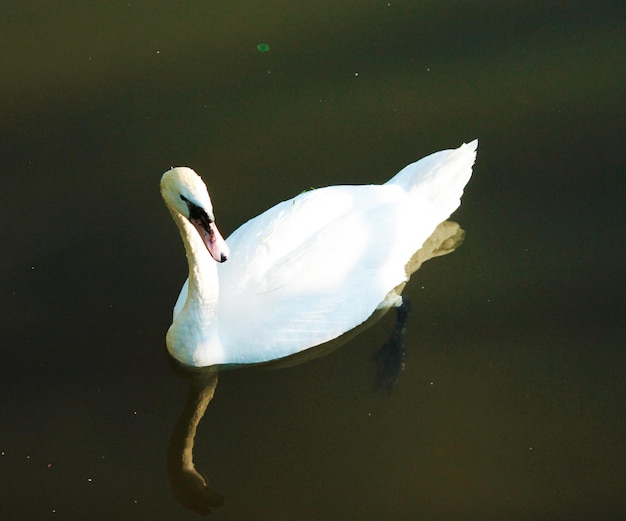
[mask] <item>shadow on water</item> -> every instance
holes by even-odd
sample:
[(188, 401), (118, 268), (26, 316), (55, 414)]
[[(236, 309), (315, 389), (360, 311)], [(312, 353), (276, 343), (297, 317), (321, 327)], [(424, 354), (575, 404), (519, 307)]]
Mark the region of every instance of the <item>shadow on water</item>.
[[(189, 385), (187, 398), (182, 412), (174, 427), (167, 451), (167, 472), (173, 496), (184, 507), (204, 516), (210, 515), (214, 510), (224, 504), (224, 497), (209, 486), (208, 480), (204, 473), (195, 468), (193, 457), (193, 449), (198, 427), (215, 393), (218, 382), (218, 367), (192, 369), (184, 368), (170, 358), (171, 369), (185, 379)], [(398, 314), (398, 320), (389, 340), (374, 357), (377, 367), (375, 389), (383, 388), (390, 392), (404, 366), (404, 328), (409, 308), (404, 306)], [(425, 261), (453, 252), (463, 241), (465, 233), (457, 223), (444, 220), (411, 259), (406, 268), (409, 276), (420, 268)], [(331, 353), (376, 323), (389, 309), (379, 309), (362, 324), (329, 342), (303, 351), (276, 361), (259, 364), (269, 369), (281, 369), (295, 366)], [(219, 370), (231, 369), (234, 367), (221, 367)], [(406, 283), (397, 288), (401, 291)]]

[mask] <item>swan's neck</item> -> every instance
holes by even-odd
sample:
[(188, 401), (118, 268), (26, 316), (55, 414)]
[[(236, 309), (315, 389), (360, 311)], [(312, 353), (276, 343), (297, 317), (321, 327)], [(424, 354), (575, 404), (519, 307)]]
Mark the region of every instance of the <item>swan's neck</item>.
[(217, 270), (217, 262), (213, 259), (195, 228), (185, 219), (179, 217), (179, 227), (184, 244), (189, 270), (189, 287), (185, 307), (192, 306), (204, 316), (212, 317), (217, 304), (219, 293), (219, 288)]
[(187, 295), (183, 306), (175, 316), (167, 338), (168, 348), (175, 358), (187, 365), (196, 366), (206, 366), (218, 363), (221, 350), (217, 332), (217, 321), (216, 317), (219, 294), (217, 263), (211, 256), (201, 238), (193, 226), (180, 215), (175, 214), (174, 219), (179, 229), (184, 245), (188, 262), (189, 274)]

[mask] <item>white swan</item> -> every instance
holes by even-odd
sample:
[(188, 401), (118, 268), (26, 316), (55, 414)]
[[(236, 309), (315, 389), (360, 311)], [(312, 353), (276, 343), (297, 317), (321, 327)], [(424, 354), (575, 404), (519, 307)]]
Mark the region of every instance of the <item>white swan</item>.
[(166, 171), (161, 180), (161, 193), (181, 233), (189, 265), (189, 276), (180, 293), (166, 340), (169, 353), (185, 366), (202, 367), (223, 364), (259, 363), (284, 357), (331, 340), (361, 324), (377, 309), (401, 304), (400, 292), (408, 278), (406, 264), (437, 226), (459, 206), (464, 187), (470, 179), (478, 142), (474, 140), (455, 149), (436, 152), (406, 167), (384, 185), (334, 186), (312, 190), (280, 203), (242, 225), (228, 239), (228, 247), (216, 228), (212, 205), (206, 186), (194, 171), (183, 166)]

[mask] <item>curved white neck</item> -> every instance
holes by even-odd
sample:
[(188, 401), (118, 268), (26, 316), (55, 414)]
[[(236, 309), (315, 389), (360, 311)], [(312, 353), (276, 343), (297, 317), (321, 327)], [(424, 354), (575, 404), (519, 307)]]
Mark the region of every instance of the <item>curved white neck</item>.
[(187, 365), (196, 366), (212, 365), (218, 363), (221, 351), (217, 330), (217, 308), (219, 293), (217, 262), (213, 259), (195, 228), (182, 216), (175, 214), (173, 216), (182, 237), (188, 262), (189, 274), (187, 297), (182, 308), (175, 317), (167, 335), (168, 348), (175, 358)]

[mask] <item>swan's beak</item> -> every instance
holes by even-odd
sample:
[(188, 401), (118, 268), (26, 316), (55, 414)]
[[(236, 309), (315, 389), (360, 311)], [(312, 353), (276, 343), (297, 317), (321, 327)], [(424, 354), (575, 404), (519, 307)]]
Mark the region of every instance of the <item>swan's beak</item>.
[(200, 235), (202, 239), (213, 259), (220, 263), (227, 260), (229, 253), (229, 249), (225, 241), (219, 231), (214, 222), (207, 219), (197, 218), (193, 218), (189, 220), (194, 226)]

